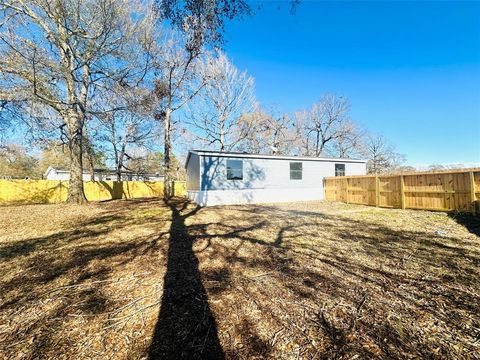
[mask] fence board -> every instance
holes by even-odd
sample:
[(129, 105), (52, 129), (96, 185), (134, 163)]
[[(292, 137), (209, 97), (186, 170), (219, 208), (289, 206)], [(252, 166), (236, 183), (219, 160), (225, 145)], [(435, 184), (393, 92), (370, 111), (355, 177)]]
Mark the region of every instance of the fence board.
[[(0, 180), (0, 205), (16, 203), (30, 204), (31, 203), (56, 203), (66, 201), (68, 190), (68, 181), (38, 180)], [(86, 197), (90, 201), (98, 201), (114, 199), (131, 198), (154, 197), (163, 196), (163, 182), (125, 181), (117, 182), (109, 181), (84, 182), (84, 189)], [(185, 186), (184, 182), (175, 181), (173, 187), (175, 196), (185, 196)]]
[(479, 203), (480, 195), (480, 168), (432, 172), (409, 173), (394, 175), (375, 175), (340, 177), (326, 177), (324, 183), (326, 200), (383, 207), (448, 211), (456, 211), (478, 213), (480, 209)]

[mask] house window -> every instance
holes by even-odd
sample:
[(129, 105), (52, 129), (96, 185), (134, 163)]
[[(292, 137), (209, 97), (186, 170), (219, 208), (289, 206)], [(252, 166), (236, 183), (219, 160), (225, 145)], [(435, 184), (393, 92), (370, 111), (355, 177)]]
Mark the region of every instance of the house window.
[(345, 164), (335, 164), (335, 176), (345, 176)]
[(293, 180), (302, 180), (302, 163), (300, 162), (290, 162), (290, 179)]
[(227, 160), (227, 179), (230, 180), (243, 180), (243, 160)]

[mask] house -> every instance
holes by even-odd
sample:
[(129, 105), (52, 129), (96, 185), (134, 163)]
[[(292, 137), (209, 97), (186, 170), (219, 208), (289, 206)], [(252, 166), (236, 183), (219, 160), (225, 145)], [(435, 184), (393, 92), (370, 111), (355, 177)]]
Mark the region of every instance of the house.
[(193, 150), (188, 153), (186, 164), (186, 184), (187, 196), (193, 201), (202, 206), (253, 203), (302, 201), (309, 200), (320, 200), (324, 198), (323, 179), (328, 176), (361, 175), (366, 175), (366, 160), (360, 160), (341, 158), (308, 157), (292, 156), (264, 155), (233, 152), (224, 152), (200, 150)]
[[(164, 176), (159, 174), (143, 173), (136, 173), (128, 171), (121, 171), (121, 181), (164, 181)], [(43, 179), (50, 180), (55, 180), (68, 181), (70, 178), (70, 171), (62, 169), (57, 169), (51, 166), (50, 165), (43, 176)], [(94, 169), (94, 181), (116, 181), (117, 176), (114, 170), (104, 169)], [(83, 181), (91, 181), (91, 173), (84, 170), (83, 177)]]

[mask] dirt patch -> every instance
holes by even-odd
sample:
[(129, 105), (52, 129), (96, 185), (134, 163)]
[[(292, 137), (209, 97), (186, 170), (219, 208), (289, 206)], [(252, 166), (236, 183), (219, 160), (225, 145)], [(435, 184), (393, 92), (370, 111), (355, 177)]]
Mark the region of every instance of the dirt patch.
[(480, 350), (480, 320), (478, 316), (480, 301), (480, 244), (478, 219), (429, 212), (393, 210), (323, 202), (269, 205), (200, 208), (177, 199), (166, 205), (161, 200), (148, 199), (97, 203), (85, 206), (55, 205), (9, 206), (0, 210), (0, 357), (23, 359), (57, 357), (136, 359), (141, 358), (393, 358), (477, 358)]

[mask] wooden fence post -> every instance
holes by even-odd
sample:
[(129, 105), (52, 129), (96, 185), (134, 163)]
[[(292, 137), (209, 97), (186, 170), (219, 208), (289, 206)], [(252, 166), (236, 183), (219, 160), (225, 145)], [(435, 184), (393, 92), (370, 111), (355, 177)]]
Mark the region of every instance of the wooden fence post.
[(326, 182), (326, 180), (327, 179), (323, 178), (322, 182), (324, 194), (324, 199), (326, 200), (330, 200), (328, 199), (327, 198)]
[(473, 170), (469, 172), (470, 182), (470, 197), (471, 207), (471, 211), (474, 216), (476, 215), (476, 201), (475, 186), (475, 182)]
[[(328, 177), (324, 180), (325, 196), (349, 204), (359, 203), (379, 207), (394, 207), (402, 209), (418, 209), (448, 211), (452, 210), (465, 211), (480, 217), (480, 209), (479, 205), (480, 195), (479, 181), (480, 167), (461, 170), (455, 170), (432, 172), (416, 172), (391, 175), (373, 174), (369, 176), (354, 176)], [(375, 193), (375, 199), (371, 198)]]
[(402, 174), (400, 177), (400, 193), (401, 209), (405, 209), (405, 196), (404, 181), (404, 177)]
[(346, 203), (349, 204), (349, 185), (348, 180), (350, 179), (346, 178), (345, 181), (346, 179)]

